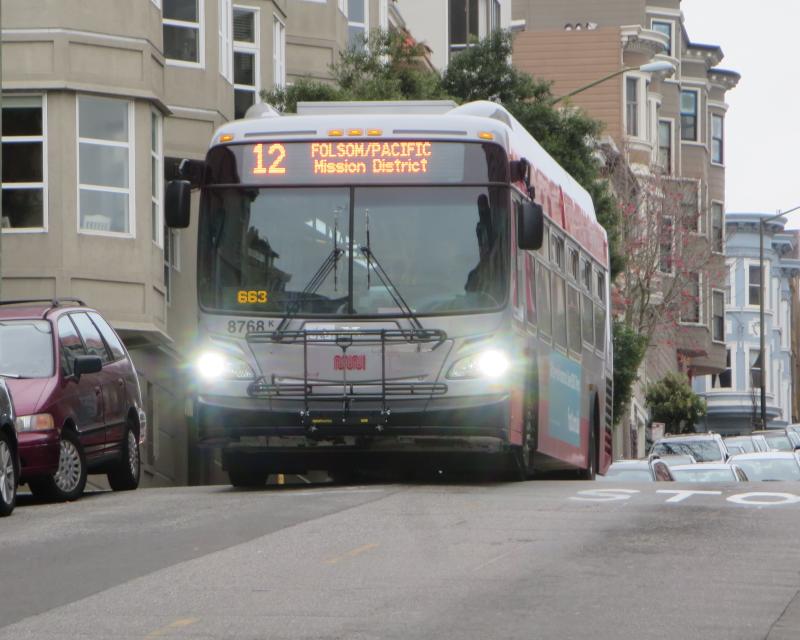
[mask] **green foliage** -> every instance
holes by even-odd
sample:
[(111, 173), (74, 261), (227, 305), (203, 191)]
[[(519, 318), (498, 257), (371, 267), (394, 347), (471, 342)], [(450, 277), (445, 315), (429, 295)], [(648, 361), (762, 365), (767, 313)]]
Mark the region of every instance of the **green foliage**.
[(696, 421), (706, 414), (706, 402), (692, 391), (687, 377), (680, 373), (671, 372), (661, 380), (648, 386), (646, 390), (646, 404), (650, 408), (653, 421), (666, 423), (665, 432), (672, 433), (693, 432)]
[(633, 385), (637, 378), (637, 371), (645, 355), (648, 341), (646, 337), (641, 335), (628, 325), (622, 322), (615, 321), (613, 325), (613, 365), (614, 395), (613, 399), (614, 407), (614, 419), (616, 424), (626, 412), (631, 398)]
[(262, 93), (263, 99), (281, 111), (294, 112), (299, 101), (430, 99), (450, 98), (458, 102), (489, 100), (501, 102), (538, 141), (592, 196), (598, 220), (608, 232), (611, 280), (624, 268), (625, 258), (620, 248), (619, 227), (620, 214), (616, 201), (601, 176), (592, 141), (601, 133), (602, 124), (576, 109), (557, 109), (552, 106), (553, 97), (549, 82), (537, 80), (513, 67), (509, 62), (513, 47), (512, 34), (497, 31), (456, 55), (442, 76), (420, 64), (425, 48), (412, 42), (400, 33), (375, 30), (370, 34), (365, 47), (353, 47), (341, 53), (338, 62), (331, 67), (334, 85), (305, 78), (286, 88)]

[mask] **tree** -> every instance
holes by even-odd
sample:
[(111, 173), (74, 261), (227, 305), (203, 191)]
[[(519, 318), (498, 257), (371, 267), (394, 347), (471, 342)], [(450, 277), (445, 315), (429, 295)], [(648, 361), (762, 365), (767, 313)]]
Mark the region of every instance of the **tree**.
[(648, 386), (645, 393), (646, 404), (651, 410), (651, 414), (653, 422), (663, 422), (665, 426), (665, 432), (674, 434), (688, 432), (694, 432), (694, 426), (697, 420), (706, 414), (706, 402), (692, 391), (688, 378), (684, 374), (672, 372), (668, 374), (661, 380)]
[(646, 352), (648, 344), (647, 339), (623, 322), (615, 321), (613, 325), (613, 371), (614, 379), (613, 400), (614, 416), (615, 424), (625, 414), (631, 398), (633, 385), (637, 378), (637, 372)]

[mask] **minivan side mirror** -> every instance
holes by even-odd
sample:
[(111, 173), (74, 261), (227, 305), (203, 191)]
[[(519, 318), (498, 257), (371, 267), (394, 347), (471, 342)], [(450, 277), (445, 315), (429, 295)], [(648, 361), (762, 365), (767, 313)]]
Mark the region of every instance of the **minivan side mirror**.
[(544, 214), (541, 205), (531, 202), (525, 202), (518, 214), (518, 228), (517, 239), (519, 248), (525, 250), (537, 250), (542, 246), (544, 231)]
[(76, 378), (80, 378), (81, 375), (100, 372), (102, 369), (102, 361), (99, 356), (89, 355), (84, 355), (80, 356), (76, 356), (73, 363), (73, 371)]
[(186, 180), (172, 180), (167, 183), (165, 195), (165, 217), (166, 225), (170, 228), (187, 228), (190, 223), (191, 183)]

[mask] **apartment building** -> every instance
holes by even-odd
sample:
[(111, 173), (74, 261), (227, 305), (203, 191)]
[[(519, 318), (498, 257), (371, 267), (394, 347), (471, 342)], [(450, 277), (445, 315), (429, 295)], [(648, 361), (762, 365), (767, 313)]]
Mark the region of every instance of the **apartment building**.
[(787, 218), (779, 218), (765, 224), (764, 243), (764, 312), (765, 348), (763, 365), (760, 356), (760, 316), (761, 272), (759, 256), (759, 222), (775, 214), (763, 213), (728, 213), (726, 217), (726, 264), (729, 271), (729, 284), (724, 291), (725, 314), (716, 330), (725, 334), (726, 364), (724, 370), (716, 374), (694, 377), (693, 384), (695, 391), (706, 399), (708, 410), (700, 428), (726, 434), (747, 434), (759, 425), (761, 418), (760, 391), (762, 369), (766, 370), (766, 415), (769, 428), (785, 427), (793, 422), (793, 411), (796, 407), (793, 394), (795, 323), (793, 304), (800, 267), (798, 233), (784, 230)]
[(329, 78), (328, 66), (359, 32), (372, 27), (402, 24), (395, 3), (388, 0), (81, 0), (28, 0), (4, 4), (2, 32), (3, 149), (2, 268), (4, 298), (74, 296), (99, 309), (121, 334), (136, 364), (149, 416), (144, 481), (151, 484), (202, 482), (214, 477), (215, 462), (211, 456), (193, 449), (191, 417), (186, 415), (189, 366), (196, 326), (196, 213), (191, 228), (179, 231), (164, 228), (164, 180), (175, 176), (180, 158), (203, 158), (215, 127), (244, 114), (263, 91), (300, 77)]
[[(605, 124), (603, 149), (621, 156), (633, 181), (619, 197), (624, 202), (648, 192), (650, 201), (642, 212), (648, 218), (658, 217), (656, 225), (661, 243), (658, 258), (662, 294), (678, 280), (678, 268), (686, 270), (677, 312), (658, 327), (643, 364), (630, 410), (615, 438), (615, 455), (635, 456), (644, 453), (645, 428), (649, 416), (643, 402), (643, 387), (672, 370), (681, 370), (692, 376), (720, 373), (725, 368), (726, 350), (724, 338), (713, 330), (723, 312), (718, 289), (724, 288), (725, 260), (724, 254), (725, 94), (736, 86), (740, 74), (718, 67), (724, 56), (719, 46), (691, 42), (685, 26), (679, 0), (659, 0), (654, 4), (641, 0), (615, 0), (601, 3), (590, 0), (514, 0), (512, 18), (520, 32), (516, 35), (513, 56), (515, 66), (535, 76), (553, 81), (553, 95), (563, 96), (603, 78), (608, 79), (578, 93), (565, 104), (578, 106)], [(639, 67), (654, 61), (668, 62), (673, 72), (644, 72)], [(695, 264), (688, 270), (684, 258), (691, 254)]]
[(427, 0), (402, 0), (402, 12), (409, 30), (413, 33), (417, 41), (424, 43), (432, 50), (431, 61), (436, 70), (442, 71), (446, 68), (452, 56), (469, 46), (471, 42), (482, 39), (494, 30), (511, 28), (511, 0), (441, 0), (437, 2), (431, 2)]

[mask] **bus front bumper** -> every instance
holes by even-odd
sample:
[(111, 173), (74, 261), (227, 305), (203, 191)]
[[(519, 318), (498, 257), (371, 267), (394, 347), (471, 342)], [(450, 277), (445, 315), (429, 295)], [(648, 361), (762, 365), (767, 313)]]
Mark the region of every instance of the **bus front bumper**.
[(198, 444), (206, 446), (273, 450), (292, 442), (293, 446), (302, 445), (366, 448), (372, 450), (376, 448), (404, 449), (424, 443), (428, 446), (448, 449), (465, 447), (502, 446), (508, 442), (508, 427), (510, 419), (510, 393), (477, 396), (406, 399), (393, 399), (388, 413), (377, 403), (353, 403), (345, 410), (341, 402), (310, 403), (307, 414), (303, 402), (291, 401), (266, 401), (262, 399), (221, 396), (200, 396), (195, 403), (195, 423), (197, 427)]

